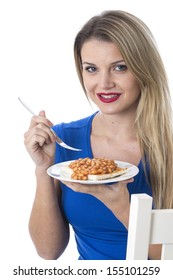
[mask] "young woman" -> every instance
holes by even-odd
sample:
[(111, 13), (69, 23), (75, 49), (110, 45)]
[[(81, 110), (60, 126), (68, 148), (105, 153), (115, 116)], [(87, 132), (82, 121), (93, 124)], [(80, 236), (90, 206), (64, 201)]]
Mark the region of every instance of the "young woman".
[[(31, 237), (40, 256), (46, 259), (56, 259), (64, 252), (69, 240), (69, 223), (73, 227), (80, 259), (93, 260), (125, 259), (127, 239), (130, 202), (130, 194), (135, 193), (146, 193), (153, 196), (154, 208), (173, 208), (173, 143), (172, 114), (171, 101), (164, 67), (151, 32), (140, 19), (126, 12), (120, 11), (106, 11), (101, 14), (90, 19), (77, 34), (74, 45), (74, 52), (77, 71), (83, 88), (88, 99), (97, 105), (98, 111), (89, 117), (69, 123), (62, 123), (52, 127), (66, 143), (72, 146), (82, 148), (81, 152), (70, 151), (55, 144), (55, 138), (49, 128), (53, 125), (46, 117), (45, 112), (41, 111), (38, 116), (32, 118), (29, 129), (25, 134), (25, 145), (36, 166), (36, 193), (29, 224)], [(93, 158), (105, 158), (129, 162), (139, 167), (139, 174), (131, 179), (110, 185), (86, 185), (68, 182), (61, 182), (52, 178), (47, 174), (47, 170), (52, 164), (86, 157)], [(160, 259), (160, 245), (151, 245), (149, 251), (149, 259)]]

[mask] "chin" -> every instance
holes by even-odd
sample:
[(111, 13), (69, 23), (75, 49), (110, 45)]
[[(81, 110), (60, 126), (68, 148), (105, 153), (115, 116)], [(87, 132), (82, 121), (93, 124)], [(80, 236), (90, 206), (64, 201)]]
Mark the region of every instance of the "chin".
[(106, 115), (115, 115), (119, 113), (120, 113), (120, 112), (114, 109), (109, 108), (105, 109), (106, 108), (102, 109), (104, 108), (100, 108), (100, 112)]

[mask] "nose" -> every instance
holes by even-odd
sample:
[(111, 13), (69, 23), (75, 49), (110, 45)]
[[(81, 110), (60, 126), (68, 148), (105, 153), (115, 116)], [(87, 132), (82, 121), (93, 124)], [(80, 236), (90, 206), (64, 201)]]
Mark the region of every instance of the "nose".
[(101, 74), (100, 72), (99, 79), (99, 84), (102, 89), (109, 89), (115, 87), (115, 83), (116, 84), (111, 74), (112, 73), (106, 72), (102, 72)]

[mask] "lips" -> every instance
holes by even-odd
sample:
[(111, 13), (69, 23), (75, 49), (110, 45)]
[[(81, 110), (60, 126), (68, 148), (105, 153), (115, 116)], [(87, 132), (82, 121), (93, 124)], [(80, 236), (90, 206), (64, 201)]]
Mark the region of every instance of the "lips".
[(104, 103), (111, 103), (117, 101), (121, 95), (121, 93), (116, 93), (113, 92), (109, 93), (97, 93), (97, 95), (100, 101)]

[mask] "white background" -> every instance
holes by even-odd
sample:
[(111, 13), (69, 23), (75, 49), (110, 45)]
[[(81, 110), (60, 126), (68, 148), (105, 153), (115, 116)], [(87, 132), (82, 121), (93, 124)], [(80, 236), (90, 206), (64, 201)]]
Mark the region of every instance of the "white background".
[[(95, 1), (91, 0), (83, 1), (74, 0), (70, 1), (65, 0), (61, 1), (17, 0), (12, 1), (0, 0), (0, 7), (0, 118), (1, 124), (0, 128), (1, 182), (0, 208), (1, 228), (0, 232), (1, 254), (4, 259), (8, 259), (8, 263), (26, 261), (24, 262), (38, 261), (39, 259), (28, 233), (28, 222), (35, 191), (34, 165), (26, 151), (23, 142), (23, 134), (28, 128), (31, 116), (21, 105), (18, 100), (19, 95), (37, 114), (41, 109), (45, 109), (48, 117), (53, 123), (78, 119), (94, 112), (87, 101), (78, 80), (74, 64), (73, 53), (73, 43), (75, 35), (82, 25), (92, 16), (109, 9), (121, 9), (132, 13), (141, 18), (150, 28), (154, 35), (164, 62), (170, 82), (170, 88), (173, 89), (172, 75), (173, 71), (173, 56), (172, 33), (173, 20), (171, 4), (170, 0), (159, 1), (117, 0)], [(60, 259), (67, 263), (78, 258), (72, 234), (70, 243), (68, 248)]]

